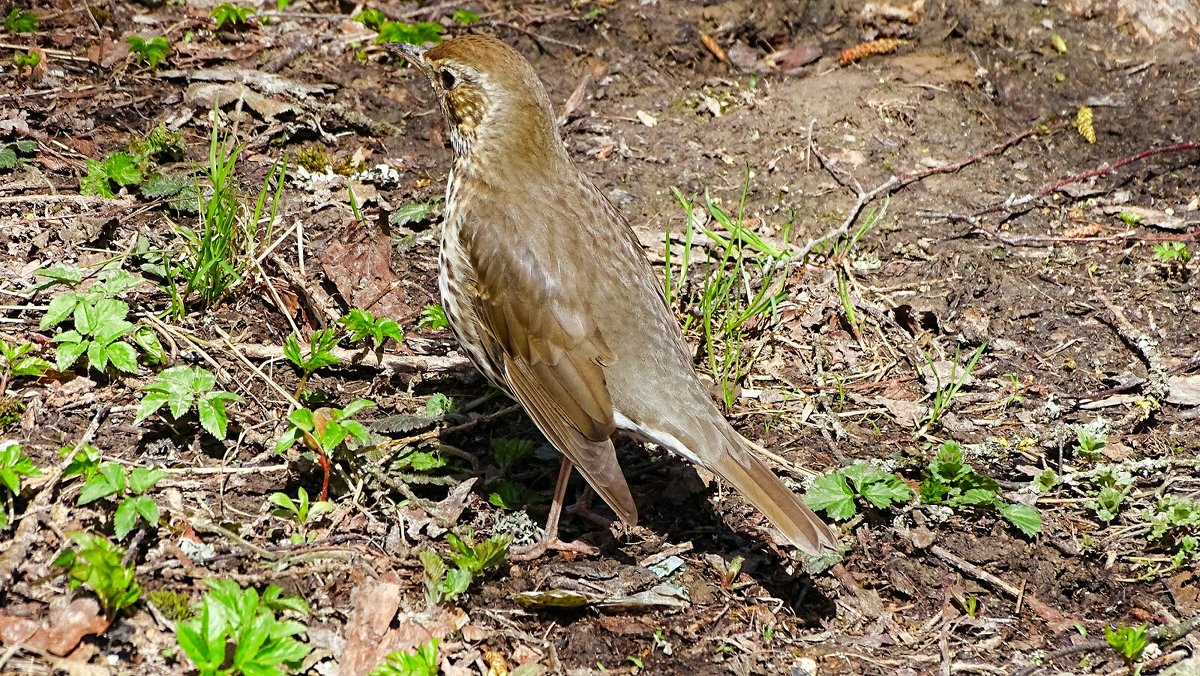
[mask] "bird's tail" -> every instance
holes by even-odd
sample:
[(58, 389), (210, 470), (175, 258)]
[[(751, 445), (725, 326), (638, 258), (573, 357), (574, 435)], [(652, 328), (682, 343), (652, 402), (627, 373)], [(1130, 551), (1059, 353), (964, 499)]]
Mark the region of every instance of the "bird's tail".
[(749, 447), (746, 441), (731, 428), (719, 436), (730, 443), (725, 452), (715, 452), (705, 458), (710, 469), (736, 488), (753, 506), (765, 515), (792, 545), (814, 556), (838, 549), (837, 537), (831, 529), (789, 489), (782, 482)]

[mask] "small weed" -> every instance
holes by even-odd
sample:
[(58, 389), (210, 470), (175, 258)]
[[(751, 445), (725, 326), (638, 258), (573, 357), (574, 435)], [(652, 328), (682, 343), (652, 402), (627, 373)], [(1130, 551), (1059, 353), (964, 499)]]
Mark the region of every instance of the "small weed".
[(389, 224), (393, 226), (404, 226), (410, 223), (417, 223), (429, 220), (435, 212), (435, 207), (440, 198), (424, 202), (417, 202), (400, 207), (393, 211), (389, 217)]
[(440, 43), (445, 30), (440, 24), (431, 22), (420, 22), (413, 24), (389, 20), (382, 23), (377, 30), (378, 34), (375, 40), (375, 44), (396, 43), (404, 43), (418, 45), (423, 45), (427, 43)]
[(1107, 433), (1089, 428), (1090, 427), (1080, 425), (1075, 428), (1077, 439), (1077, 447), (1080, 457), (1092, 461), (1098, 460), (1102, 457), (1102, 453), (1107, 443)]
[(160, 589), (147, 592), (146, 599), (158, 609), (167, 619), (177, 623), (187, 619), (191, 615), (190, 602), (187, 594), (179, 591), (168, 589)]
[(118, 152), (107, 155), (103, 161), (86, 160), (87, 174), (81, 179), (80, 186), (81, 194), (115, 198), (113, 186), (124, 187), (136, 186), (142, 183), (143, 177), (138, 160), (134, 155), (124, 152)]
[(435, 638), (431, 638), (412, 651), (396, 651), (387, 655), (384, 662), (370, 672), (370, 676), (436, 676), (439, 672), (439, 664), (437, 652), (439, 641)]
[[(749, 372), (758, 354), (747, 346), (753, 323), (770, 324), (774, 319), (777, 306), (787, 295), (781, 284), (786, 275), (782, 261), (784, 252), (770, 244), (747, 226), (743, 215), (750, 181), (747, 175), (739, 202), (737, 216), (728, 215), (706, 192), (705, 209), (719, 227), (731, 236), (725, 237), (704, 226), (697, 208), (677, 190), (672, 191), (686, 213), (685, 249), (678, 273), (678, 287), (682, 288), (691, 262), (693, 230), (699, 230), (722, 249), (720, 258), (709, 271), (700, 290), (689, 299), (689, 307), (684, 310), (684, 331), (690, 330), (698, 320), (709, 371), (721, 387), (726, 410), (732, 409), (740, 383)], [(673, 307), (677, 297), (671, 281), (676, 278), (668, 239), (666, 251), (666, 298)], [(752, 276), (759, 280), (754, 284), (749, 283)]]
[(454, 22), (464, 27), (473, 25), (478, 22), (480, 18), (477, 13), (466, 9), (459, 8), (452, 13), (451, 18)]
[(37, 67), (41, 63), (42, 59), (41, 53), (37, 51), (31, 50), (27, 52), (15, 52), (12, 58), (12, 64), (17, 71), (19, 76), (30, 76)]
[(1121, 627), (1115, 628), (1108, 626), (1104, 627), (1106, 641), (1109, 645), (1125, 663), (1130, 673), (1135, 674), (1135, 664), (1149, 645), (1150, 637), (1145, 625), (1131, 627)]
[(1185, 243), (1180, 241), (1175, 241), (1171, 242), (1161, 242), (1154, 245), (1152, 254), (1155, 260), (1164, 263), (1173, 263), (1186, 264), (1191, 260), (1192, 254)]
[(307, 491), (302, 486), (298, 491), (297, 500), (281, 492), (276, 492), (268, 496), (268, 501), (280, 508), (273, 511), (271, 515), (290, 520), (298, 526), (298, 532), (291, 535), (289, 540), (293, 544), (305, 544), (314, 542), (316, 533), (308, 533), (309, 522), (313, 518), (332, 511), (336, 506), (330, 501), (318, 501), (310, 503)]
[(228, 419), (225, 407), (227, 403), (244, 401), (242, 397), (236, 394), (215, 389), (215, 378), (211, 372), (199, 367), (178, 366), (165, 369), (141, 389), (146, 393), (139, 406), (134, 420), (135, 424), (147, 418), (166, 404), (172, 416), (176, 421), (194, 407), (202, 427), (217, 439), (224, 440), (227, 432)]
[(123, 372), (132, 373), (137, 371), (137, 353), (134, 346), (122, 339), (133, 331), (134, 325), (125, 319), (130, 307), (122, 301), (103, 297), (94, 303), (84, 302), (74, 308), (74, 329), (59, 333), (52, 339), (58, 346), (56, 353), (56, 369), (65, 373), (81, 356), (86, 354), (89, 368), (103, 373), (109, 364)]
[(275, 445), (276, 453), (282, 453), (292, 446), (298, 438), (304, 438), (307, 444), (318, 446), (312, 450), (324, 452), (327, 457), (345, 443), (351, 450), (357, 446), (369, 443), (369, 435), (365, 426), (361, 423), (352, 419), (357, 413), (374, 405), (371, 401), (363, 399), (351, 401), (344, 409), (328, 408), (321, 408), (314, 411), (307, 408), (299, 408), (288, 416), (290, 427)]
[(349, 342), (356, 343), (370, 338), (373, 344), (371, 347), (379, 354), (385, 342), (390, 339), (398, 343), (403, 342), (404, 338), (402, 330), (394, 320), (382, 317), (378, 317), (365, 310), (355, 308), (338, 321), (350, 331)]
[(441, 555), (431, 550), (424, 550), (418, 553), (424, 569), (425, 599), (428, 606), (433, 606), (445, 601), (454, 601), (467, 590), (475, 576), (487, 569), (498, 566), (506, 560), (510, 539), (508, 535), (494, 536), (474, 546), (451, 533), (446, 536), (452, 547), (449, 557), (455, 568), (449, 568)]
[(13, 8), (4, 20), (4, 30), (9, 33), (32, 33), (38, 31), (38, 26), (39, 18), (37, 14), (31, 11), (18, 8)]
[(256, 16), (256, 10), (252, 7), (241, 6), (226, 2), (212, 8), (211, 15), (215, 23), (215, 29), (219, 30), (227, 25), (234, 30), (239, 30), (247, 27), (250, 19)]
[(5, 507), (0, 509), (0, 529), (7, 528), (9, 521), (9, 508), (12, 496), (20, 495), (22, 477), (32, 477), (39, 476), (43, 473), (34, 465), (30, 457), (22, 451), (21, 445), (15, 441), (0, 441), (0, 483), (9, 490), (5, 498)]
[(419, 329), (439, 330), (449, 328), (449, 322), (444, 309), (440, 304), (431, 304), (425, 306), (422, 311), (417, 327)]
[(137, 525), (139, 519), (156, 528), (159, 523), (159, 510), (154, 500), (145, 494), (167, 475), (163, 470), (137, 467), (127, 473), (123, 465), (111, 462), (98, 463), (94, 448), (89, 447), (80, 452), (64, 474), (65, 478), (80, 476), (84, 482), (78, 501), (81, 506), (106, 498), (117, 496), (122, 497), (113, 515), (114, 534), (118, 540), (124, 539)]
[(425, 405), (425, 411), (427, 415), (434, 416), (443, 416), (457, 412), (457, 406), (453, 399), (443, 393), (435, 393), (429, 397)]
[(921, 433), (939, 424), (941, 417), (945, 414), (954, 398), (970, 376), (987, 346), (987, 341), (984, 341), (975, 351), (959, 375), (957, 371), (958, 367), (957, 354), (954, 362), (954, 368), (951, 373), (949, 383), (943, 384), (940, 380), (931, 358), (926, 354), (927, 363), (935, 381), (936, 392), (934, 392), (932, 404), (930, 411), (922, 421)]
[(52, 367), (49, 363), (42, 359), (30, 355), (34, 345), (27, 343), (10, 345), (0, 338), (0, 399), (3, 397), (9, 383), (18, 378), (25, 377), (37, 378), (42, 376)]
[(491, 446), (502, 475), (508, 475), (512, 468), (532, 456), (535, 450), (534, 442), (524, 439), (501, 438), (492, 440)]
[[(197, 230), (176, 225), (174, 229), (185, 241), (181, 270), (173, 270), (169, 264), (165, 272), (170, 284), (175, 285), (173, 273), (178, 271), (186, 282), (185, 290), (173, 311), (178, 317), (183, 314), (182, 302), (193, 296), (198, 297), (205, 308), (218, 306), (255, 264), (254, 252), (258, 241), (271, 241), (273, 223), (277, 215), (287, 167), (286, 162), (277, 163), (268, 170), (252, 210), (243, 204), (234, 182), (234, 174), (242, 148), (220, 141), (218, 124), (214, 124), (210, 138), (207, 179), (212, 191), (199, 210), (199, 226)], [(259, 220), (266, 214), (267, 225), (265, 232), (259, 232)], [(270, 189), (272, 180), (276, 184), (273, 194)], [(272, 202), (267, 210), (268, 196)]]
[(1136, 225), (1144, 221), (1144, 216), (1137, 213), (1125, 211), (1121, 211), (1117, 215), (1121, 221), (1128, 225)]
[(314, 372), (322, 368), (338, 364), (340, 360), (331, 353), (337, 342), (333, 329), (325, 329), (316, 331), (310, 336), (308, 354), (302, 356), (296, 334), (289, 335), (283, 347), (283, 355), (302, 372), (294, 395), (296, 399), (300, 399), (305, 389), (308, 380)]
[(903, 504), (912, 498), (913, 493), (910, 487), (895, 475), (868, 463), (857, 463), (840, 471), (827, 474), (815, 479), (803, 498), (806, 505), (817, 511), (824, 511), (833, 520), (847, 520), (857, 513), (856, 499), (860, 499), (880, 509), (889, 509), (893, 503)]
[(367, 7), (352, 17), (354, 21), (358, 22), (368, 29), (378, 32), (380, 28), (388, 19), (387, 15), (378, 9)]
[(75, 548), (67, 549), (54, 560), (53, 565), (66, 569), (70, 588), (74, 590), (84, 585), (97, 596), (107, 616), (111, 618), (138, 600), (141, 590), (136, 580), (134, 566), (121, 564), (126, 551), (103, 537), (82, 532), (68, 532), (68, 536), (75, 542)]
[(28, 139), (23, 139), (8, 143), (4, 143), (0, 144), (0, 170), (9, 170), (19, 168), (24, 162), (26, 158), (37, 151), (38, 145), (36, 141)]
[(164, 60), (170, 51), (170, 46), (165, 36), (156, 36), (148, 40), (135, 35), (127, 38), (131, 54), (135, 63), (144, 65), (151, 70), (155, 70), (158, 64)]
[(993, 479), (977, 473), (965, 462), (962, 448), (957, 442), (947, 441), (941, 445), (936, 456), (929, 464), (926, 476), (919, 488), (920, 501), (924, 504), (939, 504), (951, 507), (993, 508), (1028, 537), (1033, 537), (1040, 533), (1042, 524), (1040, 515), (1035, 508), (1021, 503), (1009, 503), (999, 499), (1000, 487)]
[(267, 676), (296, 670), (313, 647), (293, 638), (307, 630), (299, 621), (279, 619), (275, 613), (287, 611), (299, 615), (307, 615), (311, 610), (301, 598), (282, 595), (281, 587), (270, 585), (261, 596), (253, 589), (243, 589), (234, 581), (209, 579), (204, 582), (210, 589), (201, 599), (195, 617), (177, 624), (176, 635), (180, 647), (195, 666), (200, 676)]

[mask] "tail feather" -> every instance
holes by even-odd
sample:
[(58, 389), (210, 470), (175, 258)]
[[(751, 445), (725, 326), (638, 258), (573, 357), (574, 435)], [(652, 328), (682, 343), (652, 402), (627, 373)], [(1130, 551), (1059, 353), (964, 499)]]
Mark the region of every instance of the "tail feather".
[(736, 488), (754, 507), (760, 511), (779, 529), (790, 544), (813, 556), (838, 549), (838, 540), (832, 529), (827, 525), (810, 509), (755, 455), (740, 442), (736, 447), (709, 460), (711, 469)]

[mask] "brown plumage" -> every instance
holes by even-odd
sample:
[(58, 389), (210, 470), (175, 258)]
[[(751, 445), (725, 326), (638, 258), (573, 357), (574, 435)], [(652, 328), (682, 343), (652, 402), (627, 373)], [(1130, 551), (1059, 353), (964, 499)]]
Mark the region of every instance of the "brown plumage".
[(769, 518), (791, 544), (812, 554), (838, 547), (833, 532), (756, 457), (746, 442), (722, 416), (694, 371), (690, 353), (661, 287), (625, 219), (569, 158), (559, 137), (549, 98), (533, 69), (515, 50), (493, 38), (467, 35), (424, 51), (407, 45), (399, 48), (409, 61), (429, 77), (449, 125), (456, 157), (447, 184), (439, 286), (452, 329), (467, 354), (485, 375), (521, 403), (540, 430), (566, 458), (547, 527), (547, 545), (556, 547), (557, 516), (571, 463), (616, 513), (631, 525), (637, 522), (637, 510), (617, 460), (611, 437), (618, 430), (655, 443), (720, 475)]

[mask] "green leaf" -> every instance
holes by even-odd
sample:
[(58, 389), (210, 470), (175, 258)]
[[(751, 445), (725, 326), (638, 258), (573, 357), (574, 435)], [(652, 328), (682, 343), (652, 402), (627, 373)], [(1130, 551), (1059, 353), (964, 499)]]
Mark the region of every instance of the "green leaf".
[[(87, 351), (90, 341), (76, 342), (70, 342), (64, 341), (58, 347), (56, 353), (56, 369), (61, 372), (65, 372)], [(73, 334), (78, 338), (77, 332), (67, 332)], [(68, 334), (63, 334), (58, 337), (63, 337)]]
[(107, 346), (107, 356), (115, 368), (123, 372), (130, 373), (135, 373), (137, 370), (137, 352), (132, 346), (123, 341), (117, 341)]
[(116, 510), (113, 517), (114, 533), (117, 540), (123, 540), (136, 526), (138, 515), (135, 504), (135, 498), (130, 498), (123, 501)]
[(353, 417), (358, 413), (376, 405), (373, 401), (365, 399), (357, 399), (352, 401), (342, 409), (340, 418), (344, 419)]
[(811, 485), (806, 493), (803, 502), (814, 511), (825, 511), (828, 516), (835, 520), (844, 520), (854, 516), (857, 510), (854, 501), (854, 494), (843, 475), (836, 473), (830, 473), (817, 478)]
[(429, 42), (441, 42), (441, 36), (445, 30), (440, 24), (429, 22), (420, 22), (415, 24), (393, 21), (385, 21), (379, 28), (375, 43), (380, 44), (397, 42), (418, 45), (423, 45)]
[(136, 467), (131, 470), (129, 474), (128, 481), (129, 489), (134, 493), (139, 495), (148, 491), (152, 488), (160, 481), (168, 476), (167, 472), (161, 469), (155, 468)]
[(31, 33), (37, 31), (39, 17), (34, 12), (15, 7), (6, 17), (4, 25), (5, 31), (11, 33)]
[(134, 422), (136, 424), (144, 420), (151, 415), (168, 402), (169, 395), (161, 392), (151, 392), (144, 396), (138, 407)]
[(427, 219), (433, 209), (433, 202), (419, 202), (403, 206), (393, 211), (389, 218), (389, 224), (396, 226), (402, 226), (410, 223), (421, 222)]
[(447, 570), (446, 576), (442, 585), (442, 591), (446, 599), (454, 600), (468, 589), (473, 578), (472, 573), (466, 569), (460, 568)]
[(142, 183), (142, 175), (137, 166), (137, 159), (127, 153), (119, 152), (106, 157), (102, 165), (105, 175), (111, 180), (122, 186), (136, 185)]
[(1028, 537), (1035, 537), (1041, 532), (1042, 522), (1040, 514), (1034, 507), (1020, 503), (1008, 503), (998, 502), (996, 506), (998, 510), (1010, 523), (1016, 527)]
[(59, 295), (52, 299), (45, 314), (39, 322), (39, 328), (44, 330), (57, 325), (65, 320), (75, 312), (76, 308), (80, 301), (80, 295), (72, 292)]
[(124, 469), (121, 465), (109, 462), (99, 464), (96, 474), (87, 479), (83, 487), (77, 504), (82, 506), (102, 498), (117, 494), (125, 490), (126, 482), (126, 477)]
[(200, 399), (197, 405), (198, 416), (202, 427), (218, 440), (224, 440), (227, 434), (228, 418), (224, 403), (229, 397), (241, 402), (241, 397), (231, 393), (217, 393)]

